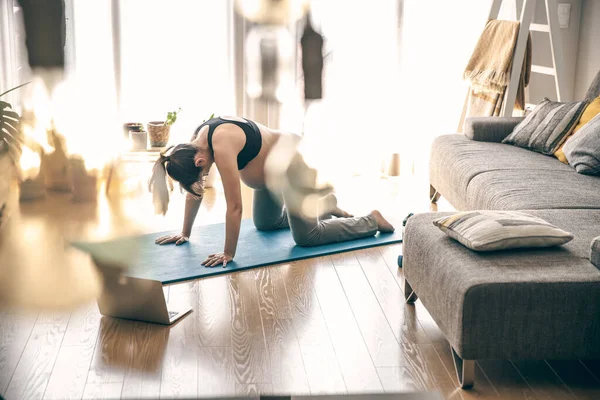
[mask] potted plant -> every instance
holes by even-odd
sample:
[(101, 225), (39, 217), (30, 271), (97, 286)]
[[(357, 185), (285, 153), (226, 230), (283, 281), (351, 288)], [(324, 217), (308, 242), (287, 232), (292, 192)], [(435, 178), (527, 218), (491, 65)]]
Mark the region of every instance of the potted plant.
[(181, 112), (181, 107), (177, 111), (169, 112), (168, 111), (166, 120), (162, 121), (152, 121), (148, 123), (148, 131), (150, 142), (150, 147), (164, 147), (167, 145), (170, 135), (170, 129), (171, 125), (176, 122), (177, 118), (179, 112)]
[[(0, 100), (0, 172), (0, 204), (0, 227), (7, 218), (7, 206), (10, 189), (10, 184), (13, 177), (14, 169), (18, 163), (21, 155), (23, 142), (20, 127), (20, 116), (12, 108), (11, 104)], [(9, 93), (27, 84), (25, 83), (0, 94), (0, 98)]]
[(123, 124), (123, 130), (124, 138), (127, 140), (131, 139), (130, 138), (130, 131), (142, 131), (144, 130), (143, 125), (142, 123), (136, 122), (128, 122)]

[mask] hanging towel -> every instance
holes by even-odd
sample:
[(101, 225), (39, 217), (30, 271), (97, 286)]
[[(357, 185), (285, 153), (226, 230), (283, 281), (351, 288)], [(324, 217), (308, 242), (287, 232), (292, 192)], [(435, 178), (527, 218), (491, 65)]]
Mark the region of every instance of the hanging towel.
[(488, 21), (468, 63), (462, 78), (469, 82), (472, 88), (476, 91), (488, 91), (501, 93), (508, 84), (510, 80), (510, 74), (514, 48), (516, 44), (520, 23), (516, 21), (489, 20)]
[[(511, 67), (520, 25), (519, 21), (490, 20), (486, 25), (463, 74), (463, 79), (470, 83), (470, 88), (466, 102), (466, 106), (459, 125), (459, 130), (461, 132), (465, 117), (473, 116), (496, 116), (500, 115), (506, 90), (510, 81)], [(528, 85), (531, 71), (531, 36), (528, 37), (525, 56), (521, 73), (515, 106), (516, 109), (523, 110), (525, 106), (525, 99), (524, 88)]]

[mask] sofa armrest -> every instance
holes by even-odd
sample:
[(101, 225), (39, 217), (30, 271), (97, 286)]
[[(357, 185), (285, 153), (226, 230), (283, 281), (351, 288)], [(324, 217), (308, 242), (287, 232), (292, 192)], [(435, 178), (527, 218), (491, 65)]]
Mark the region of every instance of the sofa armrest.
[(523, 117), (470, 117), (465, 120), (464, 134), (469, 138), (476, 141), (491, 142), (500, 142), (512, 132), (515, 127), (523, 120)]
[(600, 237), (597, 237), (592, 240), (590, 247), (590, 262), (595, 266), (600, 269)]

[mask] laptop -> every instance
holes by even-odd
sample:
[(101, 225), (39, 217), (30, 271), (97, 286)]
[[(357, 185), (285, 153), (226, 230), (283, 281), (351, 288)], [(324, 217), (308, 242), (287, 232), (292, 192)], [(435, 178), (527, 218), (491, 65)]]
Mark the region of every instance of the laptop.
[(105, 316), (135, 320), (167, 325), (171, 325), (190, 312), (193, 307), (168, 307), (164, 294), (162, 282), (155, 280), (131, 277), (126, 275), (127, 268), (125, 266), (135, 262), (135, 252), (131, 251), (135, 244), (128, 239), (124, 239), (111, 246), (105, 243), (79, 242), (71, 242), (72, 246), (78, 249), (89, 253), (102, 277), (103, 282), (101, 293), (97, 299), (100, 313)]
[(121, 269), (106, 265), (94, 260), (103, 278), (103, 287), (100, 295), (97, 300), (101, 315), (167, 325), (171, 325), (190, 312), (193, 307), (186, 307), (180, 308), (168, 307), (164, 295), (162, 282), (154, 280), (130, 277), (123, 274)]

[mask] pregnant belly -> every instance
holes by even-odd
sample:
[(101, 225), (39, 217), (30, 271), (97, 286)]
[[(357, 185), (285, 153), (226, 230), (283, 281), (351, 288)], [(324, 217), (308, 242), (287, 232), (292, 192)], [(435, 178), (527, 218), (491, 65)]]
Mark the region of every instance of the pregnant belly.
[(240, 177), (243, 183), (253, 189), (261, 189), (265, 187), (264, 165), (251, 165), (252, 161), (244, 169), (240, 171)]

